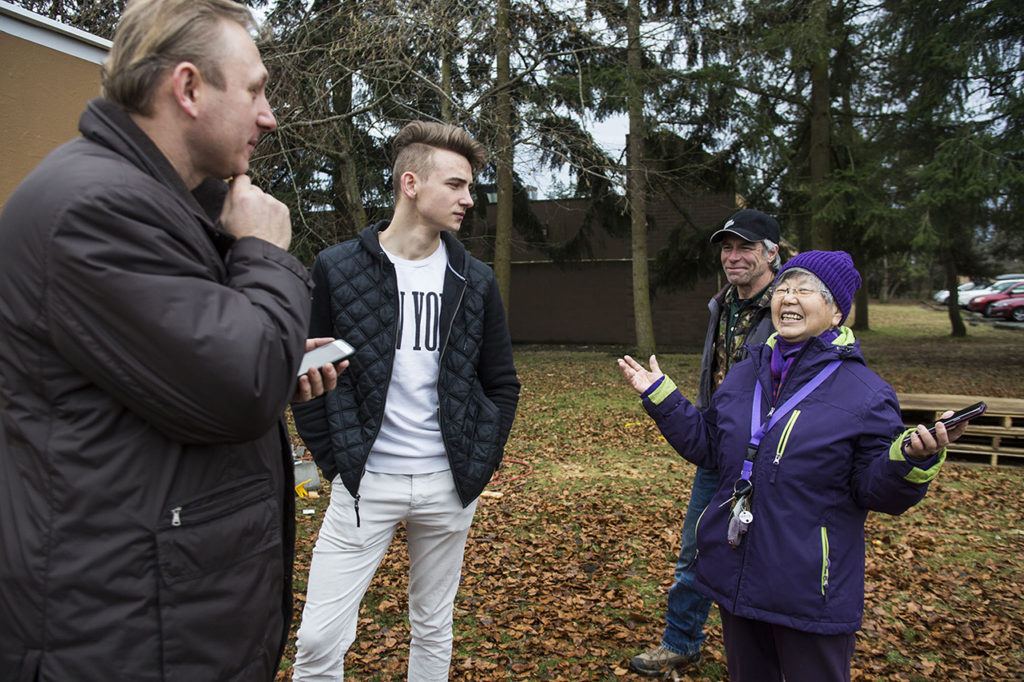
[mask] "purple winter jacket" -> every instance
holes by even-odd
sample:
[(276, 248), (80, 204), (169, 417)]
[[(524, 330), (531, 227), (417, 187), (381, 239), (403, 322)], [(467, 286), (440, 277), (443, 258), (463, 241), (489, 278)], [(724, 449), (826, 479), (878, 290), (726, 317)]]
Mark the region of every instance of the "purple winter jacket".
[(643, 395), (643, 404), (667, 440), (683, 457), (701, 467), (720, 469), (720, 486), (697, 524), (697, 589), (733, 614), (819, 634), (850, 634), (860, 629), (864, 597), (864, 524), (869, 510), (899, 515), (922, 499), (945, 458), (945, 450), (922, 462), (907, 462), (897, 445), (905, 432), (894, 390), (866, 366), (851, 331), (845, 328), (832, 344), (811, 338), (783, 385), (778, 402), (780, 406), (832, 359), (842, 359), (839, 369), (763, 436), (753, 466), (752, 524), (738, 549), (731, 548), (726, 540), (732, 488), (741, 471), (751, 433), (751, 413), (755, 381), (762, 383), (762, 420), (772, 406), (770, 361), (775, 335), (764, 345), (750, 349), (750, 357), (733, 367), (706, 410), (698, 410), (680, 394), (668, 377)]

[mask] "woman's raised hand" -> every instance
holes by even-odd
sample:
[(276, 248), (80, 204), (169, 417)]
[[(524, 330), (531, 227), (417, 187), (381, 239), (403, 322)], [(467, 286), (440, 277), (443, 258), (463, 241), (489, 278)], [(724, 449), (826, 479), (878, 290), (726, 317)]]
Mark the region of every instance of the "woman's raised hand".
[[(944, 424), (936, 421), (934, 437), (930, 434), (927, 427), (923, 425), (918, 425), (913, 433), (909, 437), (904, 452), (910, 460), (921, 460), (926, 459), (962, 436), (967, 425), (967, 421), (959, 424), (951, 429), (947, 430)], [(940, 419), (946, 418), (952, 415), (953, 411), (946, 411), (941, 415)]]
[(660, 369), (656, 358), (653, 354), (650, 358), (651, 371), (647, 370), (639, 363), (630, 356), (627, 355), (622, 358), (618, 359), (617, 363), (625, 379), (638, 393), (642, 394), (656, 381), (664, 375)]

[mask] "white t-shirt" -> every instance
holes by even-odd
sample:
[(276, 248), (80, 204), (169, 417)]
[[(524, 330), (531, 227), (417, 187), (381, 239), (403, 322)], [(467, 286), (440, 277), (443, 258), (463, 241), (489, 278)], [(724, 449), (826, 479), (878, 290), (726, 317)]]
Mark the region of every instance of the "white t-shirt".
[(445, 471), (450, 468), (439, 427), (437, 386), (441, 341), (440, 316), (443, 285), (448, 260), (443, 241), (432, 255), (420, 260), (407, 260), (383, 250), (396, 268), (399, 302), (399, 324), (394, 361), (381, 428), (369, 454), (366, 467), (369, 471), (394, 474), (421, 474)]

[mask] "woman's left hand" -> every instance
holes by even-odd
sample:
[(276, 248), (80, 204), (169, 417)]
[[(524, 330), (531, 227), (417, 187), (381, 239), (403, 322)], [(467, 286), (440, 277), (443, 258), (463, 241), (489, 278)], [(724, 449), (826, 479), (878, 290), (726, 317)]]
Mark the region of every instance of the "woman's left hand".
[[(918, 425), (915, 431), (910, 435), (908, 444), (904, 447), (904, 451), (907, 457), (912, 460), (922, 460), (930, 457), (944, 448), (950, 443), (955, 441), (963, 435), (967, 422), (962, 423), (947, 431), (945, 425), (940, 422), (936, 422), (934, 438), (925, 425)], [(953, 411), (946, 411), (941, 415), (940, 419), (952, 416)]]
[(664, 375), (661, 371), (655, 356), (650, 357), (651, 371), (647, 370), (639, 363), (630, 356), (626, 355), (618, 360), (617, 363), (625, 379), (639, 394), (643, 394), (654, 382)]

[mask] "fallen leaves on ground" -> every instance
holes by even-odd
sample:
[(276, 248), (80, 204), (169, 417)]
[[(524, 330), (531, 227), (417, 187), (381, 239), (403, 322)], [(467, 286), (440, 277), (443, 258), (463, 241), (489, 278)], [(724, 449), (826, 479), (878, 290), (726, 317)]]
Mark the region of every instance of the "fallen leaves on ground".
[[(629, 657), (660, 642), (666, 593), (671, 581), (693, 469), (667, 446), (620, 377), (610, 353), (517, 349), (523, 392), (515, 430), (509, 444), (501, 498), (481, 498), (467, 548), (462, 583), (455, 606), (455, 640), (450, 679), (462, 681), (523, 680), (640, 680), (628, 670)], [(865, 615), (852, 666), (854, 680), (1024, 680), (1024, 506), (1021, 502), (1022, 468), (948, 463), (922, 504), (900, 517), (871, 514), (867, 526)], [(404, 680), (408, 650), (406, 548), (400, 530), (363, 602), (357, 640), (346, 659), (346, 680)], [(865, 352), (883, 367), (900, 366), (894, 381), (904, 390), (940, 391), (931, 384), (953, 368), (932, 364), (939, 352), (911, 339), (879, 339), (875, 348), (869, 335)], [(296, 621), (279, 680), (288, 680), (310, 553), (329, 497), (298, 503), (318, 510), (314, 516), (298, 516)], [(1003, 366), (997, 379), (957, 384), (955, 392), (1010, 396), (1024, 384), (1024, 364), (1018, 360), (1024, 334), (1004, 340), (1003, 355), (1018, 358), (1015, 366)], [(678, 677), (682, 680), (727, 680), (719, 620), (713, 607), (701, 667)], [(694, 355), (667, 355), (661, 363), (686, 393), (695, 390), (699, 359)]]

